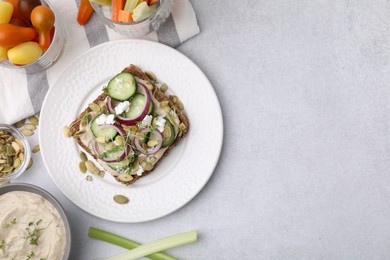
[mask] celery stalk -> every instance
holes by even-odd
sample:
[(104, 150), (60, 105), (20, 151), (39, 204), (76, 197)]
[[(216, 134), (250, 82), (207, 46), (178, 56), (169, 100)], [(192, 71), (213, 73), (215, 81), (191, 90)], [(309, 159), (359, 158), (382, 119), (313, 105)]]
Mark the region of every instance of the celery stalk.
[[(139, 243), (131, 240), (124, 237), (120, 236), (114, 234), (97, 228), (91, 227), (89, 227), (88, 231), (88, 235), (89, 237), (104, 241), (130, 250), (142, 245)], [(162, 253), (156, 253), (145, 256), (149, 258), (149, 259), (156, 260), (175, 260), (177, 259), (167, 254), (160, 252)]]
[(134, 260), (147, 255), (165, 250), (190, 243), (197, 242), (197, 231), (191, 231), (171, 236), (161, 239), (155, 241), (147, 244), (142, 245), (134, 249), (124, 253), (105, 259), (106, 260)]

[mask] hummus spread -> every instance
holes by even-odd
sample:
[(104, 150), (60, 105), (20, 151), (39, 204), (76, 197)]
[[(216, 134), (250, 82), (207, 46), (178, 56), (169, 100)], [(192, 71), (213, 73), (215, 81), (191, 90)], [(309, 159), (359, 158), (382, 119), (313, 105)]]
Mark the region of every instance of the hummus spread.
[(63, 256), (65, 245), (65, 231), (64, 224), (56, 208), (48, 201), (41, 196), (30, 192), (18, 191), (13, 191), (0, 196), (0, 260), (20, 259), (25, 260), (60, 260)]

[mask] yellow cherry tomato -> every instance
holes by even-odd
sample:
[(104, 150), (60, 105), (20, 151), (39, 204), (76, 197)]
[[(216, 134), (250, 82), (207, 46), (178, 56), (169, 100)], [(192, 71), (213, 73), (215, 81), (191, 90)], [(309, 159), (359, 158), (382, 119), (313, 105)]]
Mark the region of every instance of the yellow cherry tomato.
[(37, 42), (29, 41), (27, 42), (21, 43), (8, 50), (7, 54), (9, 61), (15, 64), (20, 65), (25, 65), (33, 62), (37, 60), (42, 54), (42, 50), (40, 46)]
[(5, 2), (0, 2), (0, 24), (7, 23), (9, 23), (10, 20), (14, 9), (11, 3)]
[(0, 62), (5, 61), (3, 60), (7, 59), (7, 53), (8, 49), (3, 47), (0, 47)]

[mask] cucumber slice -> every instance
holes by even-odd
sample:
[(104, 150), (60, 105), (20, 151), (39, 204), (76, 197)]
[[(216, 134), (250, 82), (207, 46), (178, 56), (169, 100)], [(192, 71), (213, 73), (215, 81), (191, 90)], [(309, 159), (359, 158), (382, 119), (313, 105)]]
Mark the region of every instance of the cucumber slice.
[(118, 160), (123, 154), (125, 151), (125, 146), (123, 145), (121, 146), (114, 146), (114, 149), (106, 151), (105, 154), (105, 158), (108, 159)]
[(170, 120), (166, 120), (165, 127), (164, 125), (163, 138), (163, 142), (162, 146), (163, 148), (167, 147), (173, 143), (175, 139), (175, 131), (173, 125), (168, 121)]
[(130, 107), (128, 112), (125, 113), (126, 118), (134, 118), (136, 117), (143, 112), (145, 105), (146, 100), (145, 96), (139, 93), (136, 93), (133, 97), (131, 101)]
[(125, 72), (124, 72), (117, 74), (115, 77), (110, 80), (107, 86), (106, 90), (110, 97), (117, 100), (122, 101), (128, 100), (131, 96), (133, 96), (136, 91), (136, 82), (134, 77), (131, 73)]
[(154, 105), (153, 101), (151, 101), (149, 106), (148, 115), (152, 115), (154, 111)]
[(112, 163), (108, 163), (108, 166), (112, 169), (118, 171), (120, 171), (126, 169), (128, 167), (132, 160), (132, 157), (126, 157), (125, 159), (119, 162)]
[(109, 127), (105, 127), (97, 124), (96, 119), (102, 114), (99, 114), (92, 120), (91, 125), (91, 130), (93, 134), (96, 138), (101, 137), (106, 137), (106, 139), (113, 139), (118, 133), (118, 132), (115, 128)]

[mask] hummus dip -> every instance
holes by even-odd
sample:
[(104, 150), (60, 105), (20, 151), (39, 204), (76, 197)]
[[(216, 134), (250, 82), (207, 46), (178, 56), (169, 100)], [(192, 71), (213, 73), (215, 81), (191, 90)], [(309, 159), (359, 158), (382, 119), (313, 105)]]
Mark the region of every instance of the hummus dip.
[(64, 253), (65, 243), (65, 231), (64, 224), (56, 208), (48, 201), (41, 196), (34, 193), (21, 191), (12, 191), (0, 196), (0, 259), (15, 260), (21, 259), (24, 260), (60, 260)]

